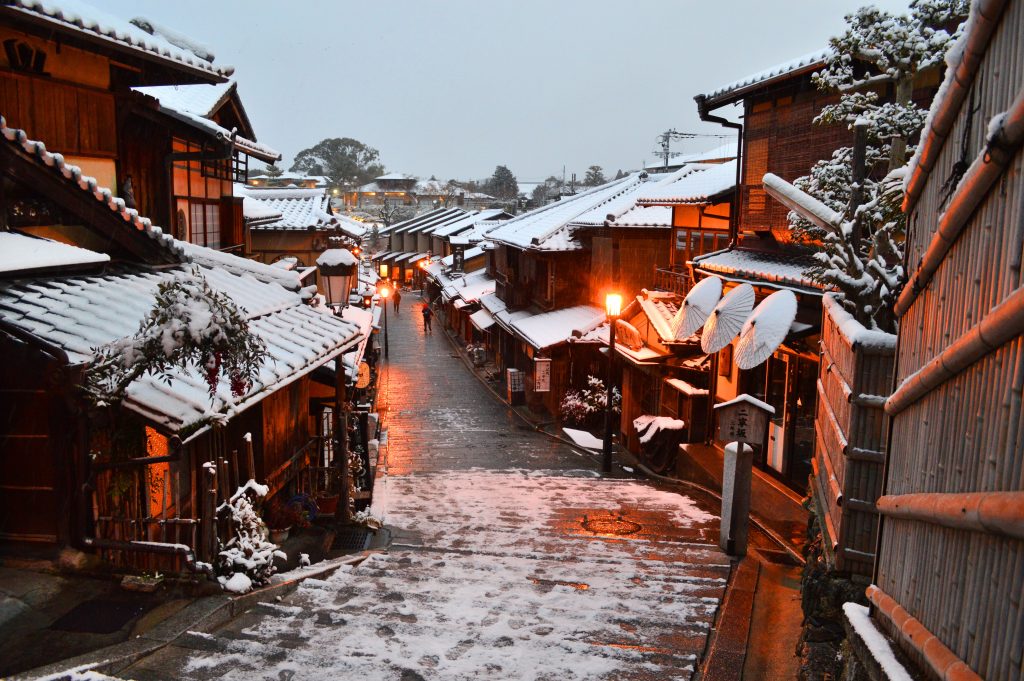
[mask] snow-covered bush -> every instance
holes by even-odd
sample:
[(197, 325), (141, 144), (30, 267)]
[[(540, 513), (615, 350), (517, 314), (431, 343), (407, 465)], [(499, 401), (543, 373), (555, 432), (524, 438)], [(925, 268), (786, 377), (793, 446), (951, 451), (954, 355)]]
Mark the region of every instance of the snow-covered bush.
[(267, 528), (253, 504), (250, 493), (256, 497), (265, 497), (269, 488), (250, 480), (240, 488), (217, 511), (230, 514), (234, 535), (220, 549), (216, 567), (221, 585), (227, 590), (238, 593), (249, 591), (252, 587), (266, 584), (275, 571), (273, 563), (275, 556), (287, 559), (286, 554), (279, 550), (277, 545), (266, 540)]
[[(602, 380), (593, 376), (588, 376), (586, 388), (579, 390), (568, 389), (560, 404), (560, 412), (563, 421), (571, 425), (582, 426), (595, 426), (605, 411), (607, 404), (607, 391)], [(612, 407), (613, 413), (619, 413), (621, 406), (621, 394), (618, 388), (613, 388), (612, 401)]]
[(84, 387), (87, 396), (96, 407), (119, 404), (131, 382), (144, 375), (153, 374), (167, 382), (172, 380), (172, 369), (197, 370), (203, 373), (211, 394), (215, 394), (220, 374), (229, 377), (232, 394), (239, 396), (246, 392), (257, 375), (266, 351), (265, 343), (250, 330), (246, 316), (226, 294), (214, 290), (197, 267), (190, 272), (178, 272), (169, 280), (159, 285), (153, 307), (142, 321), (139, 330), (132, 336), (115, 341), (94, 351), (94, 360), (86, 372)]
[[(907, 15), (894, 15), (874, 7), (865, 7), (846, 17), (847, 31), (831, 40), (824, 68), (813, 76), (814, 83), (823, 91), (841, 93), (837, 103), (826, 106), (814, 120), (817, 125), (837, 124), (863, 127), (866, 139), (864, 183), (853, 181), (853, 149), (847, 146), (834, 152), (832, 158), (815, 163), (808, 176), (797, 179), (794, 184), (840, 214), (841, 219), (827, 229), (812, 224), (793, 212), (789, 220), (799, 240), (818, 246), (817, 265), (807, 272), (812, 278), (840, 290), (844, 306), (867, 328), (896, 331), (891, 309), (897, 290), (903, 284), (902, 249), (905, 221), (901, 206), (904, 167), (924, 124), (927, 112), (911, 99), (915, 80), (921, 72), (942, 67), (944, 55), (959, 35), (968, 11), (968, 0), (914, 0)], [(882, 88), (892, 88), (891, 101), (881, 101)]]

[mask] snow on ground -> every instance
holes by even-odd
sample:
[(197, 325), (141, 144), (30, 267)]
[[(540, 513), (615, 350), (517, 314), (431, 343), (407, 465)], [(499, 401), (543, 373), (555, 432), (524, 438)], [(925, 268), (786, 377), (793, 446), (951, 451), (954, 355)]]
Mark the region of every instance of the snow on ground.
[(194, 653), (180, 672), (185, 678), (422, 679), (507, 679), (690, 678), (703, 648), (728, 576), (728, 559), (715, 548), (715, 517), (701, 509), (694, 500), (641, 482), (589, 477), (589, 471), (572, 472), (475, 470), (388, 477), (372, 508), (395, 534), (390, 553), (374, 555), (357, 567), (345, 566), (326, 579), (310, 579), (280, 605), (263, 606), (218, 635), (224, 642), (214, 651)]

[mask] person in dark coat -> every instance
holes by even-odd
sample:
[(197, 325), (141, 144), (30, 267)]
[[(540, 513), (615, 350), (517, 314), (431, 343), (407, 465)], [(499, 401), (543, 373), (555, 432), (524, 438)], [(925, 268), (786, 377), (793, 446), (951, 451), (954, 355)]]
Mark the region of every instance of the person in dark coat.
[(400, 314), (400, 307), (401, 295), (399, 290), (397, 287), (394, 289), (393, 302), (393, 308), (396, 315)]
[(432, 333), (432, 325), (431, 325), (433, 313), (428, 304), (424, 303), (422, 308), (422, 312), (424, 324), (424, 329), (425, 333)]

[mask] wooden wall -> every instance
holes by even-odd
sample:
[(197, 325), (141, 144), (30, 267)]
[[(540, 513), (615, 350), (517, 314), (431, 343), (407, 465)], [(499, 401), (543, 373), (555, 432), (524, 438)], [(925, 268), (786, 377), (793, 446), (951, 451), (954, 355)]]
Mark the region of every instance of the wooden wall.
[(749, 98), (744, 103), (745, 119), (742, 180), (739, 221), (740, 229), (770, 229), (788, 241), (788, 209), (767, 195), (762, 186), (763, 174), (771, 172), (790, 182), (801, 176), (807, 175), (816, 161), (830, 158), (835, 149), (852, 144), (852, 134), (842, 125), (819, 126), (811, 123), (824, 105), (838, 102), (838, 95), (826, 95), (816, 90), (805, 75), (797, 82), (782, 89)]
[[(947, 527), (922, 519), (883, 518), (876, 584), (981, 677), (992, 680), (1021, 679), (1024, 624), (1024, 540), (991, 532)], [(893, 416), (885, 494), (895, 499), (908, 494), (950, 494), (1024, 491), (1024, 409), (1021, 398), (1024, 381), (1024, 340), (1018, 336), (938, 386)], [(896, 385), (923, 367), (989, 315), (993, 307), (1024, 287), (1022, 231), (1024, 204), (1024, 156), (1018, 146), (1008, 168), (985, 195), (926, 287), (901, 319)], [(1009, 2), (964, 103), (909, 219), (906, 261), (914, 266), (928, 247), (947, 203), (947, 181), (960, 163), (973, 161), (986, 150), (986, 122), (1009, 108), (1024, 84), (1024, 56), (1020, 42), (1024, 27), (1024, 1)], [(882, 623), (895, 635), (895, 628), (883, 618)], [(920, 654), (914, 658), (926, 667)]]
[(863, 346), (854, 346), (840, 330), (839, 324), (847, 318), (837, 321), (826, 304), (823, 312), (822, 333), (822, 360), (819, 366), (817, 411), (815, 422), (814, 493), (823, 514), (825, 539), (834, 551), (835, 567), (841, 572), (868, 576), (872, 574), (877, 536), (877, 516), (874, 505), (881, 492), (883, 471), (886, 421), (881, 401), (891, 390), (895, 349), (868, 353)]
[(263, 450), (264, 476), (268, 474), (289, 459), (311, 439), (309, 412), (309, 376), (296, 380), (288, 386), (272, 393), (262, 400), (263, 428)]

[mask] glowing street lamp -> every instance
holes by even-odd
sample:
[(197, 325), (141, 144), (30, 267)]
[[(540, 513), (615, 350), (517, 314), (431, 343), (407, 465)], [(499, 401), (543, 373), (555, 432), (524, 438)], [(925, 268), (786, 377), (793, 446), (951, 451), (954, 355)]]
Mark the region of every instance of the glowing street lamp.
[(388, 342), (387, 306), (387, 300), (391, 293), (391, 288), (385, 284), (380, 290), (380, 294), (383, 300), (384, 338), (384, 356), (387, 360), (389, 351)]
[(610, 292), (606, 297), (606, 312), (609, 323), (609, 348), (605, 421), (605, 429), (603, 447), (602, 471), (609, 474), (612, 469), (613, 400), (613, 373), (615, 350), (615, 338), (616, 322), (621, 313), (622, 295)]

